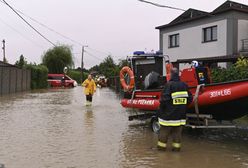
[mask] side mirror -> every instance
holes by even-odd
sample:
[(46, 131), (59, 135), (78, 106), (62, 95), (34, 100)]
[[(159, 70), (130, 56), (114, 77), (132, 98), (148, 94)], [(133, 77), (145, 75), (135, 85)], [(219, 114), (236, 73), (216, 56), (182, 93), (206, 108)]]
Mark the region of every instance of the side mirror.
[(64, 67), (63, 72), (66, 74), (68, 72), (68, 68), (66, 67)]

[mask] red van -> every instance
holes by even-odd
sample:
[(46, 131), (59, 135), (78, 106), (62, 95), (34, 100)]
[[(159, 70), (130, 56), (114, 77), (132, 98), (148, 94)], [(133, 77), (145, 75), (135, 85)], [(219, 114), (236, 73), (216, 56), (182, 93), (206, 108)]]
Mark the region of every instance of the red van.
[(69, 77), (69, 76), (62, 74), (48, 74), (48, 80), (47, 80), (49, 85), (52, 87), (75, 87), (77, 86), (77, 82)]

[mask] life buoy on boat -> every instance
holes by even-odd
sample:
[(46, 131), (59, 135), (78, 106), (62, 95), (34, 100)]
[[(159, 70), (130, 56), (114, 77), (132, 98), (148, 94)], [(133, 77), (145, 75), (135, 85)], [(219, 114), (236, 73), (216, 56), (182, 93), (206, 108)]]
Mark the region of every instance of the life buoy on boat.
[[(134, 74), (131, 68), (127, 66), (126, 66), (122, 68), (120, 72), (120, 82), (122, 86), (124, 89), (124, 91), (130, 91), (134, 88), (135, 84)], [(130, 79), (130, 80), (129, 84), (127, 84), (124, 78), (125, 73), (126, 74), (128, 74), (128, 75)]]
[(166, 78), (167, 82), (170, 81), (171, 77), (171, 71), (173, 67), (173, 64), (169, 62), (167, 63), (166, 64)]

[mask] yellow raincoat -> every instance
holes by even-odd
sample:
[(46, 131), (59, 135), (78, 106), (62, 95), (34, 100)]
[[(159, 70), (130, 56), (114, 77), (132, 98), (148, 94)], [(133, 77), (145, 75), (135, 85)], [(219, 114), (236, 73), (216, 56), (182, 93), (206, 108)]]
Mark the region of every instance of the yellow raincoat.
[(89, 94), (93, 95), (96, 90), (96, 85), (93, 79), (90, 80), (86, 79), (82, 84), (83, 87), (85, 87), (84, 91), (85, 95), (91, 95)]

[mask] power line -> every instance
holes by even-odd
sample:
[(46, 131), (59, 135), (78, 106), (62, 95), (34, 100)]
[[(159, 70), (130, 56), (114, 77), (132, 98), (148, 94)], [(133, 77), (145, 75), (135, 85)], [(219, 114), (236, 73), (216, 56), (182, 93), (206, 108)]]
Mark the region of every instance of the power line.
[(87, 48), (89, 49), (96, 52), (106, 55), (111, 55), (111, 53), (108, 53), (104, 51), (99, 51), (101, 50), (94, 49), (90, 47)]
[(163, 5), (156, 3), (144, 0), (138, 0), (138, 1), (149, 4), (159, 7), (167, 8), (175, 10), (184, 11), (185, 11), (187, 10), (175, 7), (164, 5)]
[[(17, 11), (26, 17), (35, 22), (41, 26), (44, 27), (52, 32), (53, 32), (62, 37), (68, 40), (69, 40), (74, 43), (80, 46), (83, 46), (83, 44), (63, 34), (53, 29), (46, 25), (31, 17), (21, 11), (16, 9)], [(87, 48), (93, 51), (107, 55), (109, 55), (112, 53), (107, 53), (107, 52), (96, 49), (89, 47)]]
[(41, 26), (44, 27), (52, 32), (53, 32), (62, 37), (68, 40), (69, 40), (74, 43), (81, 46), (84, 45), (79, 42), (68, 37), (69, 36), (64, 35), (61, 33), (60, 33), (44, 24), (31, 17), (19, 10), (17, 10), (17, 11), (26, 17), (35, 22)]
[[(67, 36), (62, 34), (63, 33), (60, 33), (57, 31), (44, 24), (30, 16), (26, 14), (20, 10), (19, 10), (15, 8), (14, 8), (15, 10), (24, 16), (28, 18), (34, 22), (45, 28), (54, 33), (55, 33), (60, 36), (68, 40), (69, 40), (74, 43), (81, 46), (84, 45), (79, 42), (75, 40), (74, 40)], [(0, 2), (4, 3), (5, 2), (1, 1)]]
[(96, 56), (92, 54), (85, 50), (85, 54), (86, 53), (96, 59), (100, 61), (103, 61), (103, 59), (99, 58)]
[[(0, 2), (1, 2), (7, 5), (20, 17), (21, 17), (21, 19), (25, 21), (27, 24), (38, 33), (41, 35), (39, 32), (37, 32), (39, 30), (37, 30), (29, 23), (19, 14), (21, 14), (27, 18), (28, 18), (41, 26), (44, 27), (50, 31), (57, 34), (58, 35), (68, 40), (69, 40), (75, 44), (82, 46), (83, 46), (83, 44), (73, 39), (68, 37), (68, 36), (62, 34), (46, 25), (31, 17), (26, 14), (20, 10), (16, 9), (12, 7), (8, 4), (7, 3), (5, 0), (0, 0)], [(89, 47), (87, 48), (93, 51), (109, 56), (107, 55), (111, 55), (111, 54), (109, 51), (107, 54), (107, 52), (96, 49)], [(101, 59), (96, 56), (92, 54), (87, 51), (85, 51), (87, 54), (98, 60), (102, 61), (104, 59)], [(55, 46), (57, 46), (49, 40), (43, 36), (42, 37), (44, 38)], [(78, 54), (77, 52), (76, 54)]]
[(2, 0), (17, 16), (18, 14), (18, 18), (19, 17), (30, 27), (44, 39), (54, 46), (56, 46), (54, 43), (47, 38), (35, 28), (27, 21), (18, 13), (15, 9), (4, 0)]
[[(24, 16), (28, 18), (34, 22), (45, 28), (54, 33), (68, 40), (69, 40), (75, 44), (80, 45), (78, 46), (83, 46), (83, 44), (79, 42), (78, 41), (71, 38), (53, 29), (37, 20), (21, 11), (21, 10), (14, 8), (14, 9)], [(89, 47), (87, 48), (89, 49), (96, 52), (106, 55), (111, 55), (111, 54), (109, 51), (107, 54), (107, 52), (96, 49)], [(2, 1), (0, 0), (0, 2), (4, 3), (3, 0)]]
[(16, 29), (10, 25), (2, 19), (0, 17), (0, 21), (7, 26), (17, 33), (25, 39), (29, 41), (33, 44), (34, 44), (38, 47), (43, 48), (42, 46), (36, 43), (36, 42), (25, 36), (20, 32)]

